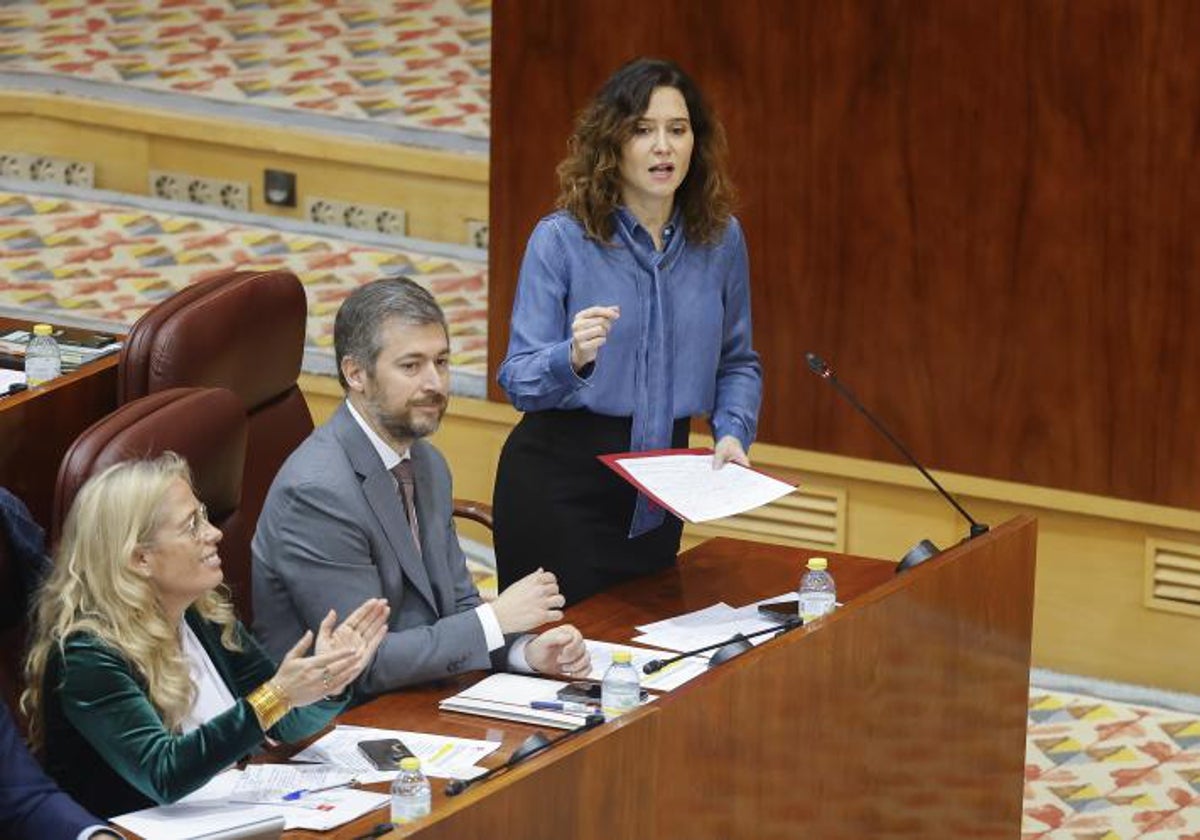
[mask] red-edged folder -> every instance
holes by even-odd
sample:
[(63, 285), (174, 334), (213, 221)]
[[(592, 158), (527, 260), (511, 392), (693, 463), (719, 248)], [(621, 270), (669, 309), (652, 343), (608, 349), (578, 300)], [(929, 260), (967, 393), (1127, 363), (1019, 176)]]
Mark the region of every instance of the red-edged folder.
[[(631, 475), (618, 461), (672, 455), (713, 455), (712, 448), (682, 448), (680, 449), (663, 449), (605, 454), (596, 456), (599, 460), (659, 506), (670, 512), (678, 518), (686, 522), (694, 521), (665, 502)], [(748, 468), (742, 467), (782, 482), (778, 477), (752, 467)]]

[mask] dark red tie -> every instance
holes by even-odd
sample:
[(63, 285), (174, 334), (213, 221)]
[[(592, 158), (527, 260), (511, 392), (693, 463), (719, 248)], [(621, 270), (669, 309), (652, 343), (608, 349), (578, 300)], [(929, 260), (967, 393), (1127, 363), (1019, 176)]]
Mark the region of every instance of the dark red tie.
[(418, 555), (421, 553), (420, 530), (415, 505), (415, 485), (411, 458), (399, 462), (391, 471), (398, 481), (398, 488), (405, 507), (408, 520)]

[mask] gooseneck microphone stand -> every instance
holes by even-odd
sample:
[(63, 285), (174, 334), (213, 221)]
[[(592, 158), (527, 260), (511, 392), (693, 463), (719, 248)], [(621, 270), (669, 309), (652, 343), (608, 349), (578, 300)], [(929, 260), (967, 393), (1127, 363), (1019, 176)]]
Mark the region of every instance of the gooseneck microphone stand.
[(536, 732), (524, 741), (504, 763), (472, 779), (453, 779), (446, 784), (445, 794), (450, 797), (459, 795), (472, 785), (486, 781), (510, 769), (556, 744), (603, 724), (606, 718), (597, 712), (587, 715), (583, 724), (553, 739), (548, 739), (540, 732)]
[[(924, 468), (904, 445), (870, 412), (861, 404), (851, 391), (840, 382), (827, 362), (815, 353), (807, 352), (806, 359), (809, 369), (818, 376), (829, 383), (893, 445), (905, 458), (969, 524), (969, 540), (989, 531), (989, 526), (975, 520), (933, 476)], [(905, 554), (897, 568), (897, 573), (903, 572), (938, 554), (941, 550), (929, 539), (923, 539)]]
[(761, 635), (772, 634), (781, 634), (803, 625), (802, 619), (798, 616), (788, 619), (777, 627), (772, 627), (746, 634), (738, 633), (730, 639), (681, 653), (668, 658), (651, 660), (643, 665), (643, 673), (652, 674), (673, 663), (711, 650), (718, 649), (709, 660), (709, 667), (720, 664), (752, 648), (748, 640)]

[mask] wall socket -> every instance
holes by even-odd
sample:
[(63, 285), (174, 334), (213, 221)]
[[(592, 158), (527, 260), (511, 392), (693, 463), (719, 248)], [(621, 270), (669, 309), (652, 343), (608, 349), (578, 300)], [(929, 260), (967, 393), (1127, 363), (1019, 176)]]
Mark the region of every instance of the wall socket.
[(151, 170), (149, 174), (149, 192), (153, 196), (170, 200), (219, 207), (237, 211), (249, 211), (250, 197), (249, 183), (202, 177), (185, 173)]
[(92, 188), (94, 184), (94, 164), (88, 162), (22, 152), (6, 152), (0, 152), (0, 176), (25, 180)]
[(471, 219), (466, 220), (467, 240), (467, 244), (475, 248), (483, 250), (487, 250), (489, 242), (489, 227), (486, 221)]
[(407, 215), (403, 209), (385, 207), (342, 201), (336, 199), (313, 196), (305, 200), (305, 217), (310, 220), (319, 224), (351, 228), (404, 236), (407, 229)]

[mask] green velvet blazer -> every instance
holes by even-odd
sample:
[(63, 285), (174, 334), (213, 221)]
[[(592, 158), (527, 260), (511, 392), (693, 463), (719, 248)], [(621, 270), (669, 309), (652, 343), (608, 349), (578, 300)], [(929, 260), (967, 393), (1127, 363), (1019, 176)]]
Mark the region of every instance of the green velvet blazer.
[[(276, 665), (239, 622), (238, 626), (243, 652), (228, 651), (220, 643), (220, 628), (189, 608), (185, 617), (237, 702), (232, 707), (186, 735), (168, 731), (148, 697), (144, 680), (120, 652), (89, 634), (76, 634), (66, 641), (64, 655), (52, 654), (45, 676), (45, 763), (48, 773), (86, 809), (105, 818), (160, 804), (170, 803), (200, 788), (219, 772), (257, 750), (265, 735), (246, 696), (275, 673)], [(278, 741), (297, 741), (314, 733), (331, 721), (345, 706), (345, 701), (323, 701), (291, 711), (265, 734)]]

